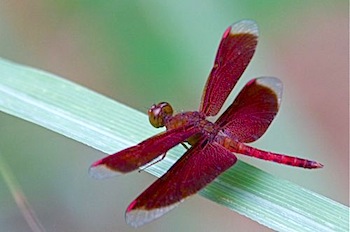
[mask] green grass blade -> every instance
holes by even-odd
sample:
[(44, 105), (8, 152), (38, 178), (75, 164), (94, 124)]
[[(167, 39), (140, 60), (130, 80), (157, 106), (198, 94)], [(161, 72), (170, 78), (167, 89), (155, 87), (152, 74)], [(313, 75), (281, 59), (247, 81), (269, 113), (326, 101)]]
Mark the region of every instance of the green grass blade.
[(2, 155), (1, 150), (0, 153), (0, 176), (2, 176), (12, 195), (23, 217), (33, 232), (44, 232), (46, 231), (42, 224), (38, 218), (35, 212), (28, 201), (17, 180), (13, 172), (6, 162)]
[[(156, 133), (148, 124), (146, 115), (132, 109), (78, 85), (48, 73), (19, 65), (0, 59), (0, 110), (42, 126), (107, 153), (110, 153), (136, 143)], [(223, 174), (199, 194), (229, 208), (275, 230), (282, 231), (349, 231), (349, 207), (271, 175), (243, 162), (239, 161), (234, 167)], [(156, 164), (146, 170), (150, 173), (159, 177), (168, 169), (184, 151), (180, 146), (167, 153), (165, 160)]]

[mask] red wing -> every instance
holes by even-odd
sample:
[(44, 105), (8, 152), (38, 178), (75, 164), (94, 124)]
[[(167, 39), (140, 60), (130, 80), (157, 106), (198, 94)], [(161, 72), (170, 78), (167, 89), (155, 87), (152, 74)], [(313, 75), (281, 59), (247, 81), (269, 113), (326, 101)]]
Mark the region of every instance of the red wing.
[(215, 60), (214, 64), (204, 89), (201, 101), (200, 112), (203, 112), (207, 116), (214, 116), (218, 113), (226, 99), (249, 63), (256, 49), (258, 36), (258, 29), (256, 23), (250, 20), (242, 20), (232, 25), (224, 32)]
[(254, 79), (248, 82), (231, 105), (216, 122), (223, 130), (226, 135), (241, 142), (249, 143), (254, 141), (261, 137), (265, 132), (278, 112), (282, 95), (282, 83), (279, 79), (272, 77), (262, 77), (260, 78)]
[(178, 205), (184, 199), (196, 193), (210, 183), (219, 175), (229, 168), (238, 160), (234, 155), (217, 143), (207, 143), (207, 140), (201, 140), (189, 150), (169, 169), (167, 173), (157, 180), (130, 204), (126, 211), (126, 222), (132, 226), (137, 227), (150, 222), (166, 213)]
[(145, 140), (137, 145), (123, 150), (116, 153), (108, 156), (92, 164), (89, 170), (89, 174), (95, 178), (100, 179), (117, 175), (121, 173), (126, 173), (135, 170), (140, 167), (148, 163), (178, 144), (186, 140), (186, 139), (199, 132), (198, 127), (188, 125), (188, 126), (183, 127), (166, 131), (158, 134), (152, 137)]

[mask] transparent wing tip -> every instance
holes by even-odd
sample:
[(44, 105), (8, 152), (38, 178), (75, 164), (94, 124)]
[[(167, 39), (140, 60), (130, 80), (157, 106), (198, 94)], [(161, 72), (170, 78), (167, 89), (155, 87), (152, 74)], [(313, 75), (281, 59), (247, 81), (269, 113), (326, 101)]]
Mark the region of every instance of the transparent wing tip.
[(257, 23), (253, 20), (248, 19), (244, 19), (244, 20), (239, 21), (231, 25), (231, 28), (230, 33), (232, 34), (249, 33), (254, 35), (257, 36), (259, 35), (259, 32)]
[(283, 90), (283, 83), (278, 78), (274, 77), (260, 77), (256, 79), (256, 82), (260, 85), (265, 86), (269, 88), (276, 93), (278, 100), (278, 104), (282, 103), (281, 102)]
[(125, 216), (126, 223), (131, 226), (136, 228), (151, 222), (156, 219), (162, 216), (174, 208), (179, 204), (179, 202), (172, 205), (154, 209), (146, 210), (148, 209), (133, 209), (133, 208), (137, 201), (133, 201), (129, 206), (126, 211)]
[(88, 171), (89, 175), (94, 178), (97, 179), (103, 179), (112, 177), (120, 175), (121, 173), (118, 172), (109, 168), (102, 160), (99, 160), (91, 165)]

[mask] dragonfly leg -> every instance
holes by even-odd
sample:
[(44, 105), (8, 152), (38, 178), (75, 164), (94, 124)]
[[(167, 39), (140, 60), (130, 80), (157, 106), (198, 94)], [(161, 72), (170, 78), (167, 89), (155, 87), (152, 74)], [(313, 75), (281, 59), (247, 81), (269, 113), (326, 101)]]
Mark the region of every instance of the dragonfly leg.
[(187, 150), (191, 149), (183, 142), (181, 142), (181, 145)]
[(161, 155), (161, 157), (157, 159), (153, 162), (146, 164), (146, 166), (141, 167), (138, 171), (139, 173), (143, 171), (153, 165), (161, 161), (165, 158), (166, 154), (166, 151), (165, 153)]

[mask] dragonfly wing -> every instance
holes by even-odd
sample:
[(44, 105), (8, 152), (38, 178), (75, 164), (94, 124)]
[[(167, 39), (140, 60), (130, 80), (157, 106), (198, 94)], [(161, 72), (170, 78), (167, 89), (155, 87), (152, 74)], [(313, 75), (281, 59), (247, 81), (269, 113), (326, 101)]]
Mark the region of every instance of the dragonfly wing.
[(166, 152), (173, 147), (182, 142), (193, 135), (199, 132), (199, 128), (189, 125), (184, 127), (168, 130), (162, 133), (160, 133), (136, 145), (118, 152), (114, 154), (108, 156), (92, 164), (89, 170), (89, 174), (93, 177), (99, 179), (110, 177), (123, 173), (126, 173), (135, 170), (140, 167), (148, 163)]
[(272, 77), (261, 77), (252, 80), (246, 84), (232, 104), (230, 106), (217, 121), (216, 124), (220, 126), (226, 135), (241, 142), (245, 142), (246, 143), (255, 141), (263, 135), (276, 115), (280, 105), (282, 94), (282, 83), (279, 79)]
[(210, 183), (219, 175), (232, 166), (238, 160), (235, 156), (217, 143), (207, 143), (207, 140), (201, 140), (190, 149), (169, 169), (167, 173), (157, 180), (130, 204), (126, 211), (126, 222), (132, 226), (137, 227), (150, 222), (166, 213), (175, 207), (186, 198), (196, 193)]
[(258, 38), (258, 28), (256, 22), (249, 20), (242, 20), (232, 25), (224, 32), (215, 60), (214, 64), (204, 89), (200, 107), (200, 112), (203, 112), (207, 116), (215, 116), (219, 111), (233, 88), (249, 63), (256, 49)]

